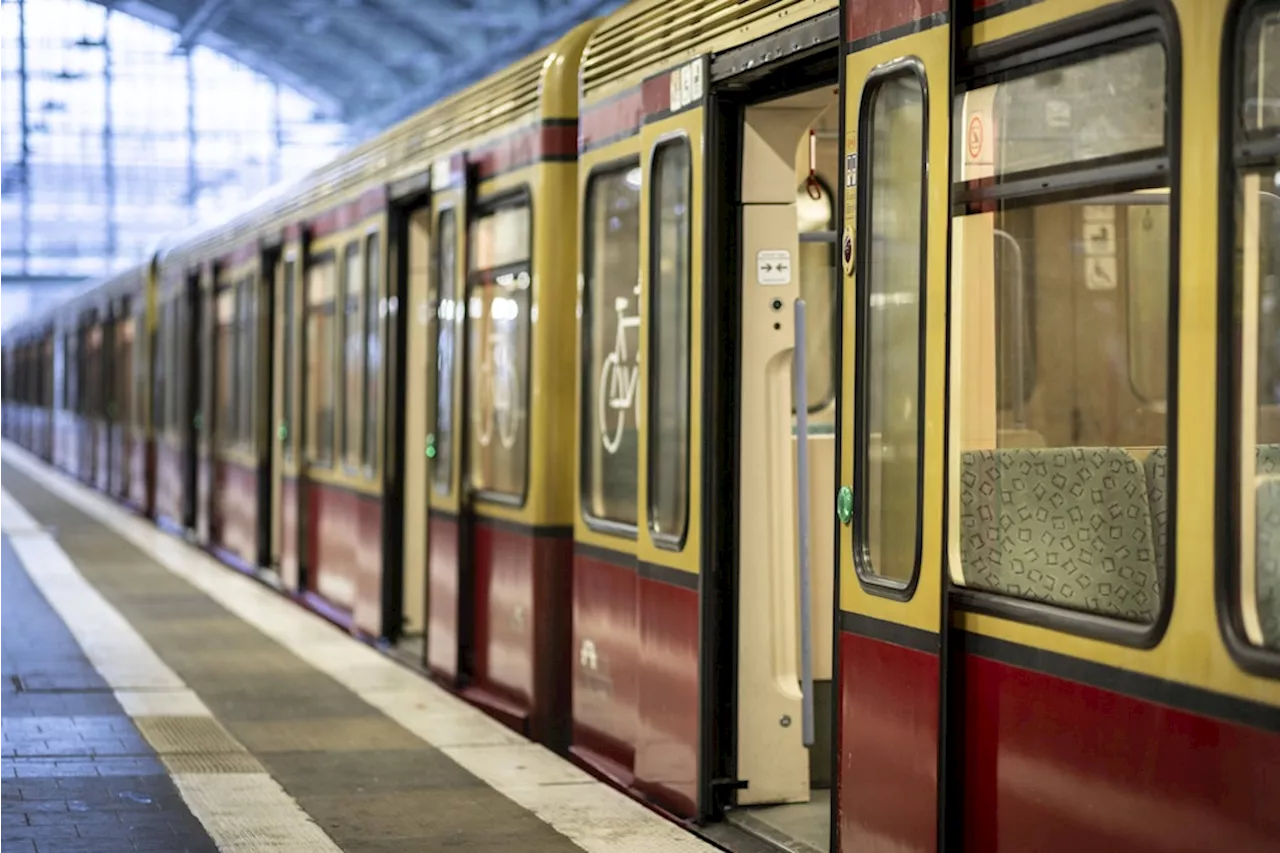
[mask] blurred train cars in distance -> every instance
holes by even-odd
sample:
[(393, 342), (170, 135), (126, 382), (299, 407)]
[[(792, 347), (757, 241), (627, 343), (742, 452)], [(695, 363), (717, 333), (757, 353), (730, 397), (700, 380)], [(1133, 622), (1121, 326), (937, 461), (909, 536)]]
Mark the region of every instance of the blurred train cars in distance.
[[(285, 592), (363, 637), (390, 642), (439, 681), (638, 797), (728, 844), (743, 833), (816, 849), (1278, 850), (1280, 842), (1280, 527), (1276, 291), (1280, 284), (1280, 3), (1215, 0), (946, 3), (635, 2), (423, 112), (226, 224), (175, 237), (156, 257), (4, 335), (4, 436), (248, 572), (273, 574)], [(792, 381), (797, 298), (806, 303), (804, 401)], [(800, 585), (800, 524), (808, 528), (810, 583)]]

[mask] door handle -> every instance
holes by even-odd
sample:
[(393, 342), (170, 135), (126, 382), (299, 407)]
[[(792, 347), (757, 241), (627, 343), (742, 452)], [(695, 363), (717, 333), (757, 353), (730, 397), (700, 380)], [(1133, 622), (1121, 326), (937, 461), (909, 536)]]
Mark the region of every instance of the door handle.
[(807, 747), (814, 745), (814, 709), (811, 619), (811, 586), (809, 550), (809, 479), (807, 446), (808, 430), (807, 374), (806, 355), (806, 302), (798, 297), (795, 302), (795, 340), (793, 362), (793, 375), (796, 418), (798, 499), (797, 504), (799, 553), (802, 708), (802, 743)]

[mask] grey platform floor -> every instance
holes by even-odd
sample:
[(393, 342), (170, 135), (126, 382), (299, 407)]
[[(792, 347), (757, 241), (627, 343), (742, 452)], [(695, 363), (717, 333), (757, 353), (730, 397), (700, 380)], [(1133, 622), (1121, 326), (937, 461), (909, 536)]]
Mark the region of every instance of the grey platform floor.
[[(55, 528), (58, 543), (94, 587), (206, 704), (219, 722), (343, 850), (358, 853), (441, 850), (558, 853), (581, 849), (533, 814), (495, 790), (347, 689), (155, 562), (144, 552), (6, 463), (3, 468), (3, 485), (42, 526)], [(183, 850), (214, 849), (171, 794), (161, 763), (141, 752), (112, 757), (81, 749), (80, 764), (62, 767), (63, 758), (43, 758), (50, 776), (26, 781), (39, 756), (5, 757), (5, 853), (25, 842), (41, 850)], [(10, 670), (27, 684), (26, 675), (56, 685), (67, 671), (69, 634), (46, 605), (38, 624), (27, 612), (39, 596), (7, 549), (4, 558), (4, 738), (31, 730), (30, 717), (60, 720), (59, 743), (80, 734), (71, 719), (108, 719), (118, 730), (93, 729), (89, 734), (137, 747), (138, 736), (107, 690), (86, 688), (84, 694), (13, 692)], [(133, 817), (126, 790), (151, 799), (170, 846), (137, 846), (151, 841), (143, 817)], [(77, 846), (84, 826), (110, 825), (121, 846)], [(22, 811), (21, 803), (67, 789), (53, 809)], [(128, 812), (135, 837), (100, 815), (108, 808)], [(108, 763), (124, 776), (107, 776), (101, 771)], [(89, 686), (89, 674), (76, 669), (78, 682)], [(86, 811), (61, 807), (75, 799)], [(96, 786), (76, 793), (75, 784)], [(10, 618), (10, 602), (21, 615)], [(72, 775), (76, 767), (91, 775)]]

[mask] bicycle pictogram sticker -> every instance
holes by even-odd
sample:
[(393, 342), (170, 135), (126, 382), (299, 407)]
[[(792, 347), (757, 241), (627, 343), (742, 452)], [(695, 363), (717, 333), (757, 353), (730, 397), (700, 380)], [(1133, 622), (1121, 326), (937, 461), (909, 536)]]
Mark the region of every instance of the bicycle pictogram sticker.
[(638, 395), (639, 359), (638, 347), (633, 360), (627, 342), (627, 330), (636, 330), (639, 335), (640, 319), (638, 314), (630, 316), (626, 315), (629, 299), (617, 296), (614, 301), (617, 323), (614, 349), (605, 358), (601, 367), (598, 389), (598, 425), (604, 450), (612, 456), (619, 449), (626, 423), (628, 409), (633, 412), (636, 424), (639, 419)]

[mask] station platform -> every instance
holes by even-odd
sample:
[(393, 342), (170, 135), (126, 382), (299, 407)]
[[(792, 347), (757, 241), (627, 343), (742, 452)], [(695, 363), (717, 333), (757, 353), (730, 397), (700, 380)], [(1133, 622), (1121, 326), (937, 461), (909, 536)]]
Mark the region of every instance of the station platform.
[(259, 851), (302, 853), (460, 850), (544, 853), (567, 851), (710, 851), (718, 848), (517, 734), (437, 685), (254, 581), (4, 443), (1, 486), (3, 681), (3, 850), (13, 851)]

